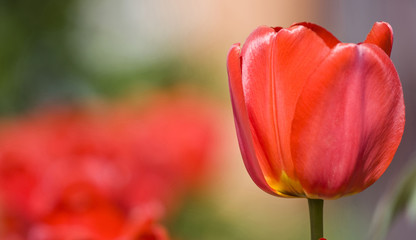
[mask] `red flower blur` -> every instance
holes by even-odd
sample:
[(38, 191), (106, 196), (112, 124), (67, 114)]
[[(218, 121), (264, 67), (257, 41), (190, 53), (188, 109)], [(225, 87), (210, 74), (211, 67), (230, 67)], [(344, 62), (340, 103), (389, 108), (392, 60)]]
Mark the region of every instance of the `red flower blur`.
[(145, 103), (148, 107), (130, 105), (105, 109), (86, 110), (76, 109), (60, 109), (40, 111), (18, 119), (3, 120), (0, 127), (0, 239), (7, 239), (60, 240), (93, 239), (118, 239), (163, 240), (168, 239), (165, 229), (158, 223), (169, 212), (173, 211), (184, 196), (200, 184), (208, 172), (210, 154), (214, 137), (211, 107), (195, 99), (159, 98)]
[(228, 55), (227, 65), (233, 109), (240, 147), (247, 170), (256, 184), (268, 193), (283, 197), (299, 197), (332, 199), (362, 191), (376, 181), (384, 172), (389, 165), (399, 145), (403, 133), (405, 118), (403, 95), (399, 77), (389, 57), (393, 41), (393, 33), (390, 25), (384, 22), (379, 22), (374, 25), (365, 42), (358, 44), (342, 43), (322, 27), (309, 23), (297, 23), (286, 29), (265, 27), (259, 27), (249, 36), (242, 48), (237, 44), (233, 45)]

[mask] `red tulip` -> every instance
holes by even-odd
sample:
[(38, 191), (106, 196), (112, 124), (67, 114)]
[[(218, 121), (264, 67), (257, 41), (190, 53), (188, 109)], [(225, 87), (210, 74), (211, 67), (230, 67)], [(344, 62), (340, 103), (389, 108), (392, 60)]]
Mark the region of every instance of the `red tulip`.
[(341, 196), (360, 192), (375, 182), (384, 172), (390, 163), (398, 147), (403, 133), (405, 118), (402, 88), (395, 68), (389, 57), (391, 51), (393, 35), (390, 25), (384, 22), (376, 22), (363, 44), (342, 43), (322, 27), (309, 23), (297, 23), (286, 29), (265, 27), (259, 27), (250, 35), (241, 49), (239, 44), (234, 44), (228, 54), (227, 64), (231, 96), (238, 138), (245, 165), (254, 182), (266, 192), (283, 197), (299, 197), (333, 199)]

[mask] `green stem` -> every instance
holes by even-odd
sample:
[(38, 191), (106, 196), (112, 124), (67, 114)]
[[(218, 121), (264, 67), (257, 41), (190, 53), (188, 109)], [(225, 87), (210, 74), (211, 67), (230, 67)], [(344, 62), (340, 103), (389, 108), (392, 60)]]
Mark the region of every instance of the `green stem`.
[(312, 240), (317, 240), (323, 237), (323, 200), (321, 199), (308, 199), (309, 210), (310, 218), (311, 239)]

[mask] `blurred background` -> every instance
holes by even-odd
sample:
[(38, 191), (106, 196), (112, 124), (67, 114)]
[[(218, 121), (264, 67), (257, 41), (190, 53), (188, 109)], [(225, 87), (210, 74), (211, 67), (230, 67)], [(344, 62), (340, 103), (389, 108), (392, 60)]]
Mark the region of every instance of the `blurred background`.
[(416, 131), (415, 127), (416, 79), (415, 55), (416, 29), (410, 26), (416, 21), (416, 1), (370, 0), (260, 0), (256, 1), (184, 0), (91, 0), (87, 1), (73, 0), (1, 0), (0, 5), (0, 113), (2, 118), (0, 130), (0, 236), (4, 239), (159, 239), (247, 239), (309, 239), (307, 204), (306, 199), (282, 199), (269, 196), (256, 187), (246, 172), (239, 152), (229, 97), (225, 61), (230, 45), (241, 42), (259, 25), (289, 27), (293, 22), (310, 21), (325, 27), (343, 42), (362, 42), (375, 21), (387, 21), (392, 25), (395, 35), (392, 57), (402, 82), (406, 107), (406, 127), (402, 142), (390, 167), (378, 182), (360, 194), (325, 203), (325, 229), (327, 239), (368, 239), (370, 232), (386, 235), (386, 239), (409, 239), (416, 234), (416, 194), (413, 174)]

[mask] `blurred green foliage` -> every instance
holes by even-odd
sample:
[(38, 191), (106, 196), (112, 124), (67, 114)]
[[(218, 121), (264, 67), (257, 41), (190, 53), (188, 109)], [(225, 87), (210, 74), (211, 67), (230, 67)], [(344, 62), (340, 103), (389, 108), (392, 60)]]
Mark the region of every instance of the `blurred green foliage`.
[(76, 91), (78, 76), (80, 71), (74, 62), (68, 42), (67, 34), (70, 27), (70, 23), (68, 15), (70, 9), (77, 2), (73, 0), (64, 0), (60, 1), (48, 0), (39, 1), (21, 0), (6, 0), (0, 2), (0, 113), (20, 111), (35, 102), (44, 98), (67, 96)]
[(213, 204), (206, 201), (200, 201), (190, 201), (186, 203), (179, 213), (179, 215), (174, 218), (168, 223), (169, 231), (173, 236), (177, 236), (186, 240), (198, 239), (203, 240), (211, 240), (215, 239), (220, 240), (240, 240), (259, 239), (258, 236), (254, 237), (250, 232), (244, 231), (236, 226), (235, 222), (225, 218)]
[(378, 240), (385, 239), (390, 229), (401, 214), (405, 214), (408, 218), (414, 222), (416, 222), (416, 165), (411, 161), (411, 166), (406, 167), (404, 173), (400, 175), (401, 177), (396, 185), (387, 189), (386, 193), (381, 200), (378, 205), (375, 213), (370, 231), (370, 240)]
[(239, 214), (227, 212), (220, 208), (219, 205), (208, 198), (193, 197), (188, 199), (174, 217), (171, 218), (167, 223), (168, 228), (171, 235), (184, 240), (250, 240), (254, 239), (259, 240), (279, 239), (292, 240), (306, 239), (308, 234), (308, 228), (303, 228), (302, 222), (297, 225), (293, 225), (278, 221), (275, 216), (265, 213), (261, 213), (257, 216), (253, 216), (247, 215), (248, 212), (244, 211)]
[(0, 2), (0, 114), (16, 113), (41, 104), (57, 104), (61, 102), (69, 102), (82, 103), (86, 98), (95, 97), (115, 97), (125, 94), (133, 94), (138, 95), (150, 90), (171, 88), (179, 84), (186, 85), (196, 84), (205, 91), (215, 87), (211, 80), (212, 76), (210, 69), (204, 68), (194, 62), (190, 63), (185, 61), (179, 56), (168, 56), (155, 62), (144, 61), (137, 63), (133, 69), (119, 71), (115, 69), (99, 72), (90, 69), (78, 60), (80, 57), (75, 44), (73, 34), (80, 23), (75, 20), (80, 1), (76, 0), (44, 0), (40, 1), (22, 0), (5, 0)]

